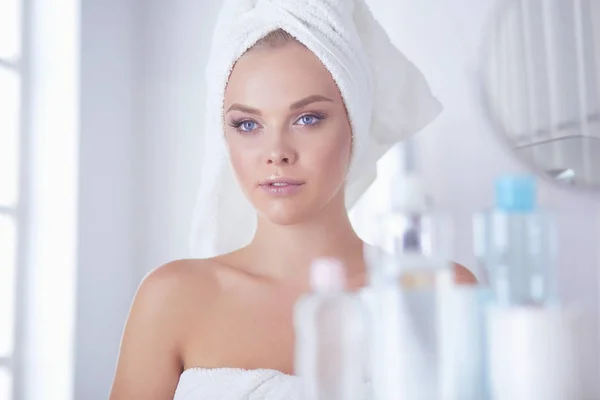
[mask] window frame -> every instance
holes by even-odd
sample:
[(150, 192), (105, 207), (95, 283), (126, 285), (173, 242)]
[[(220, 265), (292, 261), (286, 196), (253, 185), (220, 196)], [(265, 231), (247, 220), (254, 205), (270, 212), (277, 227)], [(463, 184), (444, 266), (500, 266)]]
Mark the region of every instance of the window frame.
[(10, 218), (14, 222), (15, 232), (15, 244), (13, 266), (14, 270), (13, 312), (14, 317), (11, 327), (14, 339), (9, 354), (5, 356), (0, 356), (0, 368), (10, 375), (11, 395), (13, 399), (19, 398), (19, 390), (21, 379), (21, 368), (23, 356), (21, 343), (24, 331), (25, 307), (26, 298), (24, 281), (25, 277), (24, 264), (24, 257), (27, 244), (26, 223), (26, 199), (25, 193), (29, 184), (26, 169), (29, 161), (27, 141), (27, 106), (29, 102), (28, 90), (29, 82), (26, 65), (28, 50), (29, 9), (30, 5), (28, 0), (16, 0), (20, 9), (20, 46), (17, 54), (14, 59), (0, 56), (0, 68), (13, 72), (19, 76), (18, 117), (18, 134), (17, 157), (18, 163), (16, 168), (17, 196), (14, 206), (0, 205), (0, 215)]

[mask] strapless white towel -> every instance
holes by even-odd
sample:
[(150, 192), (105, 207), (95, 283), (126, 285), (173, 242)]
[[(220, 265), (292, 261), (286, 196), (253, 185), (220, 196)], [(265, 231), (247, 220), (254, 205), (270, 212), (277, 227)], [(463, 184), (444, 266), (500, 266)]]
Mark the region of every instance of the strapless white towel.
[[(175, 393), (174, 400), (301, 400), (300, 381), (298, 377), (285, 374), (279, 371), (267, 369), (259, 369), (249, 370), (238, 368), (189, 368), (182, 373)], [(365, 391), (362, 397), (366, 400), (370, 399), (370, 384), (365, 383)]]
[(192, 368), (186, 370), (182, 373), (173, 400), (301, 400), (299, 378), (275, 370), (263, 369), (247, 370), (239, 368)]

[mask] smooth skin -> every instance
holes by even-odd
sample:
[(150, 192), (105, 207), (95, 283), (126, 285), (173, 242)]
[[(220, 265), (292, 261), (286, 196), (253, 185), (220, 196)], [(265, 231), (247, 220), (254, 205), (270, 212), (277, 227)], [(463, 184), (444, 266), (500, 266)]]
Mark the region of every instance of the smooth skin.
[[(351, 157), (351, 129), (341, 96), (329, 72), (311, 52), (298, 43), (292, 42), (278, 48), (257, 48), (246, 53), (235, 65), (225, 93), (225, 133), (230, 155), (239, 183), (259, 214), (256, 234), (250, 245), (235, 252), (211, 259), (175, 261), (158, 268), (145, 277), (136, 295), (126, 324), (110, 400), (172, 400), (181, 372), (194, 367), (213, 368), (274, 369), (292, 375), (294, 342), (292, 322), (293, 305), (300, 295), (308, 291), (308, 267), (314, 258), (322, 256), (338, 257), (348, 266), (349, 287), (354, 291), (365, 285), (366, 273), (363, 258), (363, 243), (352, 228), (344, 204), (344, 183)], [(288, 196), (272, 196), (258, 184), (274, 174), (304, 182), (295, 194)], [(476, 283), (475, 277), (464, 267), (456, 265), (456, 282), (466, 284)]]

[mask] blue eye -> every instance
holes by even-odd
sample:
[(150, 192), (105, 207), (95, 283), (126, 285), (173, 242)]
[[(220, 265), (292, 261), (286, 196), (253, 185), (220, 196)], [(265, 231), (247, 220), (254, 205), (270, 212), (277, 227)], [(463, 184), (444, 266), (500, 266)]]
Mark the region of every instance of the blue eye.
[(301, 125), (314, 125), (321, 121), (321, 120), (325, 117), (312, 114), (302, 115), (298, 120), (297, 123)]
[(257, 124), (253, 121), (248, 120), (240, 123), (239, 127), (240, 129), (241, 130), (245, 132), (250, 132), (256, 129)]
[(228, 124), (240, 132), (245, 133), (251, 133), (258, 128), (258, 123), (252, 120), (233, 120)]

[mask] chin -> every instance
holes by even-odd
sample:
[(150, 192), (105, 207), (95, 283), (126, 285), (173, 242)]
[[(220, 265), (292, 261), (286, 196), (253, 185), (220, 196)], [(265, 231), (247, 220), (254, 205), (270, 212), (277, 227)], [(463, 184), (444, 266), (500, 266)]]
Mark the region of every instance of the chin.
[(281, 211), (263, 213), (262, 216), (273, 224), (287, 226), (296, 224), (306, 220), (308, 216), (304, 213), (300, 213), (295, 210), (284, 211), (280, 210)]
[(283, 226), (298, 224), (310, 218), (311, 212), (301, 205), (292, 202), (288, 204), (274, 204), (269, 207), (263, 209), (260, 213), (263, 218), (277, 225), (285, 225)]

